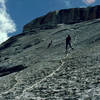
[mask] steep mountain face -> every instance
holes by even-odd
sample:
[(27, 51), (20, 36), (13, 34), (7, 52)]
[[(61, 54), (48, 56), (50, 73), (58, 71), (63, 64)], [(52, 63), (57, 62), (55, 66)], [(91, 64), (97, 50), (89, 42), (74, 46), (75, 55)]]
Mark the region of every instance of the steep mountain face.
[(37, 29), (35, 28), (42, 29), (49, 29), (53, 28), (57, 26), (57, 24), (63, 24), (61, 23), (66, 24), (70, 24), (77, 23), (85, 21), (94, 19), (99, 18), (100, 18), (100, 6), (98, 5), (99, 6), (84, 8), (77, 8), (69, 9), (65, 9), (58, 11), (51, 12), (46, 15), (39, 18), (37, 18), (26, 25), (24, 26), (24, 30), (22, 31), (26, 32), (28, 31), (29, 33), (29, 29), (31, 31), (33, 29)]
[[(79, 8), (58, 11), (50, 13), (45, 16), (36, 19), (24, 26), (23, 33), (20, 34), (11, 38), (2, 44), (0, 46), (0, 100), (100, 100), (100, 31), (99, 6), (89, 8)], [(70, 34), (72, 38), (72, 42), (73, 50), (69, 49), (67, 55), (65, 52), (65, 39), (68, 34)], [(51, 40), (53, 41), (51, 47), (47, 49), (47, 47)], [(88, 17), (84, 16), (82, 20), (83, 12), (88, 15)], [(69, 14), (66, 13), (68, 10)]]

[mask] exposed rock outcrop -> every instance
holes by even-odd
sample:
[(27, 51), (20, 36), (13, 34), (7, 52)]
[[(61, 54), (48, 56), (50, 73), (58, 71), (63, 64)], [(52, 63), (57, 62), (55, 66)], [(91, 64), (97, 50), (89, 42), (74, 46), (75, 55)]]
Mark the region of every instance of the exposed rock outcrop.
[(37, 28), (38, 29), (51, 29), (56, 27), (58, 23), (59, 24), (63, 24), (61, 23), (66, 24), (70, 24), (77, 23), (85, 21), (94, 19), (99, 18), (100, 18), (100, 6), (98, 5), (99, 6), (84, 8), (77, 8), (65, 9), (57, 11), (51, 12), (46, 15), (35, 19), (29, 23), (24, 26), (23, 32), (32, 31), (32, 30)]

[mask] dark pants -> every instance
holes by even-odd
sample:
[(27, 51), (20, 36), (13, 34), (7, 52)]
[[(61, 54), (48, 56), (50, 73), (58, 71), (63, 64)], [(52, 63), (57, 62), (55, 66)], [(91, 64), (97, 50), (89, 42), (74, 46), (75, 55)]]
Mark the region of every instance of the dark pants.
[(68, 44), (70, 48), (73, 49), (70, 42), (68, 43), (66, 43), (66, 52), (68, 48)]

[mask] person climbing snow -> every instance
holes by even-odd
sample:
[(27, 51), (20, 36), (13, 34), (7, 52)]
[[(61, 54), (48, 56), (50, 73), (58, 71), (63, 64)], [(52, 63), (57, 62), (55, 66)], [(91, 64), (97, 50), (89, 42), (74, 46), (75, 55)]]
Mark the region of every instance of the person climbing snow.
[(68, 44), (70, 48), (73, 49), (71, 45), (71, 36), (69, 34), (66, 38), (66, 51), (67, 53), (68, 46)]

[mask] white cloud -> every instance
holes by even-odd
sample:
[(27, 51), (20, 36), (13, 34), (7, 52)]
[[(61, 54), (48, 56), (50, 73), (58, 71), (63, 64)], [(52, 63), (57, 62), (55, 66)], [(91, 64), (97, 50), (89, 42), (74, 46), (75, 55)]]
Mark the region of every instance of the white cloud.
[(6, 0), (0, 0), (0, 43), (4, 42), (5, 41), (9, 38), (8, 35), (8, 33), (11, 33), (16, 31), (16, 26), (12, 19), (11, 19), (9, 14), (7, 12), (5, 2), (6, 4)]
[(84, 3), (88, 5), (92, 4), (96, 2), (96, 0), (83, 0)]

